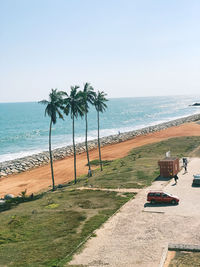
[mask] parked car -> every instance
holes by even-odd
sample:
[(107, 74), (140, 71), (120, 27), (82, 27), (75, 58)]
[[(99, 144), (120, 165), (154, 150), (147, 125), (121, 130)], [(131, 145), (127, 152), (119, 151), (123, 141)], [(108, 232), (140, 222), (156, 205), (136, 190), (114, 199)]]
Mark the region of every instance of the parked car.
[(159, 203), (170, 203), (174, 205), (179, 203), (179, 199), (178, 197), (165, 192), (159, 191), (150, 191), (147, 196), (147, 201), (151, 202), (152, 204)]
[(199, 185), (200, 187), (200, 174), (193, 175), (194, 179), (193, 177), (193, 185)]

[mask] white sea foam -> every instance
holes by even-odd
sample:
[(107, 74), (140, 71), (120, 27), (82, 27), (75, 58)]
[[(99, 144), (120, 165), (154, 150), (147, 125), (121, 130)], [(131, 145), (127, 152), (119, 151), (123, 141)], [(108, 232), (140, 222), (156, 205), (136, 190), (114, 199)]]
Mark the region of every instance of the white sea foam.
[[(106, 114), (101, 114), (101, 124), (100, 137), (115, 135), (120, 131), (121, 133), (140, 129), (146, 127), (155, 125), (173, 120), (195, 114), (199, 113), (200, 107), (189, 107), (188, 105), (195, 102), (199, 102), (198, 98), (176, 96), (174, 97), (148, 98), (137, 99), (126, 100), (115, 100)], [(5, 125), (0, 130), (1, 139), (0, 140), (0, 162), (11, 160), (27, 156), (48, 150), (48, 133), (49, 121), (46, 127), (40, 119), (43, 114), (43, 109), (41, 113), (36, 114), (37, 116), (33, 117), (33, 122), (29, 118), (32, 114), (28, 114), (28, 120), (21, 124), (21, 128), (13, 122), (17, 122), (17, 113), (14, 121), (5, 118)], [(72, 144), (71, 125), (71, 121), (69, 117), (69, 121), (64, 123), (59, 121), (52, 129), (52, 149), (58, 148)], [(84, 127), (82, 120), (76, 122), (76, 128), (75, 139), (76, 143), (85, 142)], [(93, 128), (94, 129), (96, 126), (96, 113), (90, 113), (88, 119)], [(97, 139), (97, 130), (89, 130), (88, 135), (88, 140)], [(13, 117), (16, 114), (12, 114)]]
[[(100, 130), (100, 137), (105, 137), (110, 135), (114, 135), (118, 134), (119, 130), (122, 133), (141, 129), (147, 127), (167, 122), (181, 118), (195, 114), (199, 113), (198, 111), (194, 111), (191, 115), (191, 113), (183, 116), (176, 116), (168, 117), (164, 119), (160, 120), (158, 120), (145, 124), (140, 124), (136, 126), (129, 126), (109, 129), (109, 128)], [(34, 154), (40, 153), (48, 150), (48, 146), (47, 145), (40, 149), (26, 151), (22, 151), (15, 153), (9, 153), (1, 155), (0, 156), (0, 162), (2, 162), (33, 155)], [(67, 134), (69, 135), (62, 135), (55, 138), (54, 136), (54, 138), (55, 144), (52, 145), (52, 149), (60, 148), (65, 146), (72, 145), (71, 135)], [(97, 139), (97, 130), (93, 130), (88, 132), (88, 140), (92, 140)], [(76, 134), (75, 140), (76, 144), (81, 143), (85, 141), (85, 136), (80, 134)]]
[(29, 151), (22, 151), (15, 153), (9, 153), (2, 155), (0, 155), (0, 162), (8, 161), (13, 160), (18, 158), (22, 158), (28, 156), (32, 156), (30, 155), (36, 154), (42, 152), (42, 150), (31, 150)]

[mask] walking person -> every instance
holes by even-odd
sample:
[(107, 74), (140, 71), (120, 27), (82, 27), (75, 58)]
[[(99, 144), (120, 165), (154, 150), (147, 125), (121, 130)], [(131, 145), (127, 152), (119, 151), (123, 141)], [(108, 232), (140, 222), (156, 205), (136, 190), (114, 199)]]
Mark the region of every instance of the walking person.
[(176, 183), (177, 185), (177, 180), (179, 179), (176, 173), (174, 176), (175, 185)]
[(187, 171), (187, 165), (188, 163), (187, 158), (185, 158), (184, 163), (185, 174)]

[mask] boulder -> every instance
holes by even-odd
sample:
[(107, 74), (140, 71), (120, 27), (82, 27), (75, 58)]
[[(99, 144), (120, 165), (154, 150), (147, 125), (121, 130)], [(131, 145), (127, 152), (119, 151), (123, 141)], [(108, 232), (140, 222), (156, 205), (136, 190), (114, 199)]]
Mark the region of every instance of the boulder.
[(4, 172), (0, 172), (0, 177), (2, 176), (6, 176), (8, 175)]
[(6, 194), (4, 197), (5, 200), (13, 199), (14, 197), (14, 195), (12, 194)]
[(6, 202), (5, 200), (0, 200), (0, 206), (4, 205)]

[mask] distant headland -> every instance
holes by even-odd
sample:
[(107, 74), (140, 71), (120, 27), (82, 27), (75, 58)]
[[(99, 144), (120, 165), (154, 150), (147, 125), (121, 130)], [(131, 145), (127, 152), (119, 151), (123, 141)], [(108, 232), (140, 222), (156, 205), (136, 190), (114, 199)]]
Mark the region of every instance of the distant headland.
[(189, 106), (200, 106), (200, 103), (195, 103), (193, 104)]

